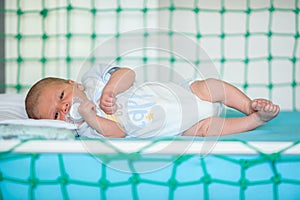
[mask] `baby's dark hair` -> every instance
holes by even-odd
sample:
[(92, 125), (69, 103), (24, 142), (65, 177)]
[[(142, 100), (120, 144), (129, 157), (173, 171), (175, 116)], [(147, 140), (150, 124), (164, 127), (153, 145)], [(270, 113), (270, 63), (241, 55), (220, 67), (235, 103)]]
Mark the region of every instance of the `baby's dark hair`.
[(39, 119), (39, 113), (37, 108), (38, 102), (40, 96), (42, 91), (47, 88), (47, 86), (51, 85), (52, 84), (59, 84), (68, 83), (68, 81), (64, 79), (51, 77), (47, 77), (47, 78), (42, 79), (33, 85), (30, 89), (26, 96), (25, 103), (25, 107), (28, 117), (34, 119)]

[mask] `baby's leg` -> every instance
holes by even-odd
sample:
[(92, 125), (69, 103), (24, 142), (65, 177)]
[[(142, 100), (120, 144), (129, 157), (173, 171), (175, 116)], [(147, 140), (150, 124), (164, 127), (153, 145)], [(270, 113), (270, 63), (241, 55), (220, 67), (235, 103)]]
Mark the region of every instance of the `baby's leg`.
[(211, 117), (203, 120), (197, 123), (192, 127), (186, 131), (185, 131), (183, 135), (190, 136), (220, 136), (250, 131), (264, 124), (273, 118), (277, 115), (279, 111), (279, 107), (275, 105), (270, 105), (268, 104), (261, 110), (253, 113), (247, 116), (238, 118), (231, 118)]
[(211, 117), (203, 120), (197, 123), (191, 128), (184, 132), (184, 135), (195, 136), (214, 136), (225, 135), (243, 132), (252, 130), (264, 124), (268, 121), (274, 118), (279, 112), (279, 106), (275, 105), (270, 101), (263, 99), (259, 99), (251, 100), (243, 93), (237, 88), (227, 83), (220, 80), (214, 79), (209, 79), (204, 81), (196, 81), (191, 85), (191, 89), (193, 93), (203, 100), (213, 102), (221, 102), (226, 105), (230, 107), (234, 108), (248, 115), (248, 116), (237, 118), (229, 118)]
[[(242, 112), (247, 115), (249, 115), (257, 111), (258, 111), (259, 107), (264, 107), (265, 104), (270, 104), (271, 102), (267, 100), (262, 99), (252, 100), (247, 96), (240, 90), (232, 85), (221, 80), (211, 78), (206, 80), (198, 81), (193, 82), (190, 87), (192, 92), (201, 99), (206, 101), (213, 102), (220, 102), (227, 106), (238, 110)], [(258, 106), (258, 109), (254, 108)]]
[(232, 85), (221, 80), (211, 78), (206, 80), (193, 82), (190, 87), (192, 92), (201, 99), (206, 101), (213, 102), (220, 102), (229, 107), (234, 108), (248, 115), (254, 112), (252, 109), (251, 104), (251, 99), (248, 97), (241, 91), (237, 88)]
[(202, 120), (186, 131), (185, 131), (183, 135), (188, 136), (220, 136), (249, 131), (256, 128), (261, 125), (263, 124), (261, 122), (259, 125), (259, 120), (255, 121), (254, 117), (246, 116), (247, 117), (235, 118), (228, 118), (212, 117)]

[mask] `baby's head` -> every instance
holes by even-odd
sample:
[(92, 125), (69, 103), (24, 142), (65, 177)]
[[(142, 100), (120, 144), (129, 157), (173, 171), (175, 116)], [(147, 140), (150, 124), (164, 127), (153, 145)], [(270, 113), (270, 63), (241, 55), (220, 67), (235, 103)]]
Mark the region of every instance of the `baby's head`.
[(76, 89), (80, 85), (73, 81), (58, 78), (54, 78), (50, 77), (51, 78), (45, 78), (39, 81), (35, 84), (31, 88), (28, 93), (25, 100), (25, 106), (27, 114), (29, 118), (38, 119), (48, 119), (65, 120), (65, 115), (69, 110), (71, 101), (73, 96), (74, 88), (73, 86), (77, 86)]

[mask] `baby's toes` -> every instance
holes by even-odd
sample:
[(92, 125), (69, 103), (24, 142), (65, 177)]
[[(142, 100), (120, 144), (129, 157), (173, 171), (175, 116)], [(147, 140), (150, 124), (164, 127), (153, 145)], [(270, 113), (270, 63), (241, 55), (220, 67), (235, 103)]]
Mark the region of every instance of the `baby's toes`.
[(277, 105), (275, 105), (275, 109), (274, 113), (277, 115), (279, 112), (280, 111), (280, 107)]
[[(261, 104), (262, 107), (266, 107), (264, 106), (270, 105), (274, 105), (272, 102), (266, 99), (262, 99)], [(273, 106), (269, 106), (271, 107)]]
[(270, 106), (269, 104), (269, 107), (268, 112), (273, 114), (276, 115), (278, 114), (279, 110), (280, 110), (278, 105), (271, 104)]
[(268, 112), (275, 113), (277, 109), (277, 106), (276, 105), (272, 105), (271, 107), (270, 105), (270, 111)]
[(258, 102), (255, 100), (253, 100), (251, 104), (251, 106), (253, 110), (257, 110), (257, 108)]
[(263, 99), (256, 99), (256, 102), (261, 106), (263, 102)]
[(272, 104), (269, 104), (265, 105), (265, 106), (263, 110), (266, 112), (272, 112), (272, 111), (274, 107), (274, 105)]
[(266, 99), (262, 99), (262, 102), (268, 104), (273, 103), (271, 101)]

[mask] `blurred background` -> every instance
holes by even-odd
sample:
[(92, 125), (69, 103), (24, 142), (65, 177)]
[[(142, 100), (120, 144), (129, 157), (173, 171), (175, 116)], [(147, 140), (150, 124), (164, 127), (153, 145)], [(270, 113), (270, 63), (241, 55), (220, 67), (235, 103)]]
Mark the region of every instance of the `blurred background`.
[[(44, 77), (53, 76), (77, 80), (83, 67), (97, 63), (111, 63), (133, 67), (141, 66), (144, 71), (142, 76), (146, 81), (151, 76), (165, 76), (171, 79), (174, 70), (188, 78), (197, 78), (197, 69), (214, 70), (220, 78), (237, 86), (252, 98), (264, 97), (270, 99), (281, 106), (282, 110), (300, 110), (300, 18), (299, 14), (300, 4), (299, 0), (214, 0), (210, 1), (200, 0), (114, 0), (54, 0), (50, 1), (42, 0), (1, 0), (0, 5), (0, 41), (1, 45), (0, 54), (0, 89), (2, 93), (26, 93), (32, 84)], [(148, 66), (155, 65), (160, 66), (168, 66), (169, 71), (158, 72), (147, 72)]]

